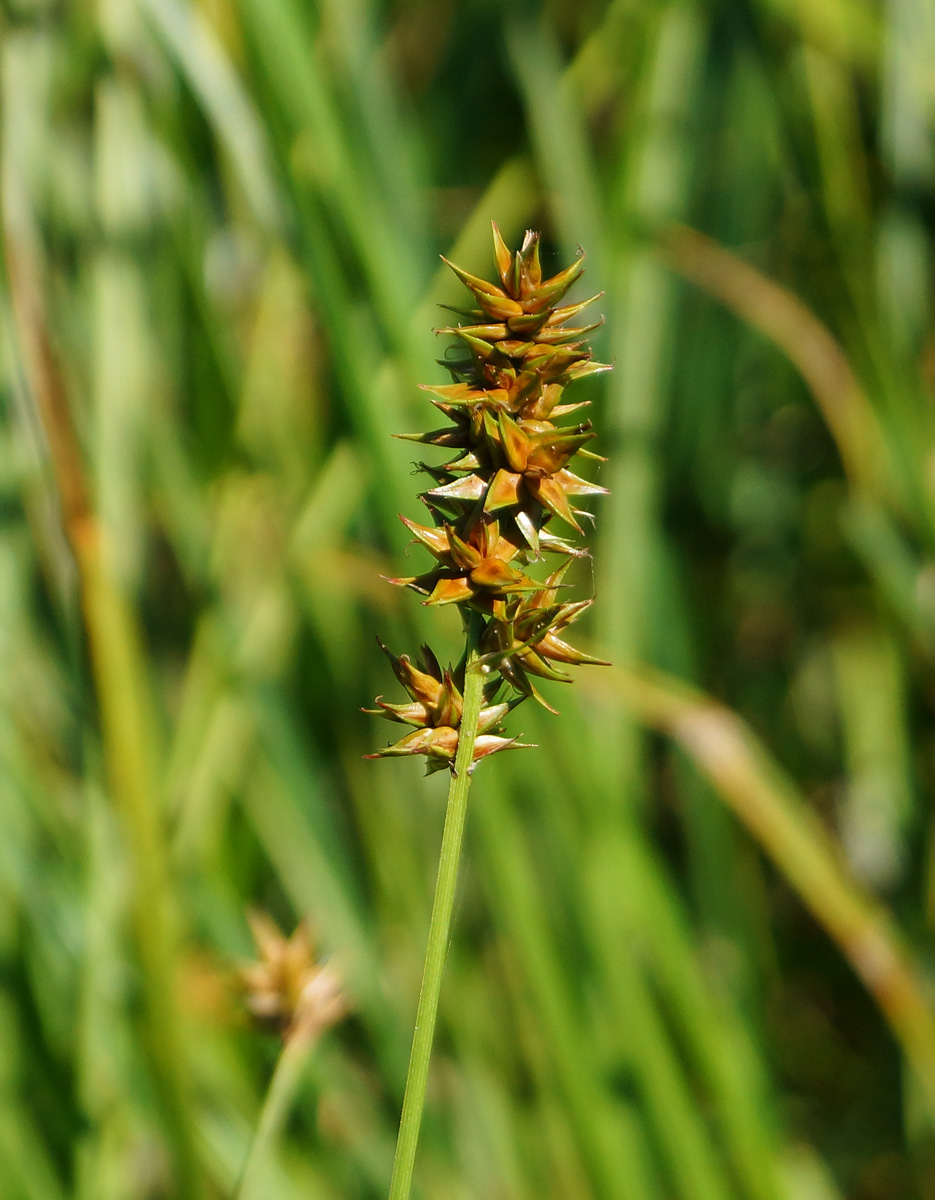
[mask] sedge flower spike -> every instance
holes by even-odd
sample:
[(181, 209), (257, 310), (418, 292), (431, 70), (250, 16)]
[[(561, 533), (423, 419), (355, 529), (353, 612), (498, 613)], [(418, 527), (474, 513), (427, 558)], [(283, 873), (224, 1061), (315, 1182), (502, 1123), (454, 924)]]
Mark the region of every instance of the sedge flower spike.
[(319, 961), (316, 956), (308, 922), (301, 921), (291, 936), (286, 939), (266, 912), (254, 910), (247, 915), (259, 956), (258, 960), (243, 967), (239, 972), (246, 1007), (259, 1022), (278, 1030), (286, 1041), (300, 1034), (315, 1037), (347, 1015), (348, 1007), (341, 970), (333, 962)]
[[(485, 678), (470, 770), (482, 757), (523, 744), (501, 732), (501, 722), (520, 701), (531, 697), (554, 713), (535, 687), (532, 677), (569, 682), (566, 666), (601, 662), (566, 643), (562, 634), (592, 602), (561, 600), (562, 580), (572, 560), (587, 554), (573, 540), (581, 533), (579, 499), (607, 493), (605, 489), (575, 474), (568, 466), (575, 455), (605, 461), (585, 447), (595, 436), (588, 421), (556, 423), (586, 405), (563, 401), (567, 385), (611, 368), (594, 360), (584, 338), (601, 323), (569, 324), (600, 295), (569, 306), (559, 303), (583, 272), (584, 256), (551, 278), (542, 279), (539, 234), (528, 230), (520, 250), (512, 254), (493, 223), (494, 254), (499, 283), (488, 282), (443, 259), (471, 292), (475, 307), (454, 312), (463, 320), (435, 331), (456, 338), (457, 357), (443, 363), (454, 380), (448, 385), (422, 385), (449, 424), (428, 433), (398, 436), (445, 451), (441, 464), (417, 464), (432, 482), (420, 497), (430, 514), (427, 524), (400, 518), (434, 561), (425, 574), (388, 580), (416, 591), (428, 606), (453, 605), (482, 622), (478, 643)], [(412, 727), (400, 740), (367, 757), (426, 756), (428, 773), (455, 766), (462, 715), (466, 660), (444, 671), (429, 648), (423, 647), (419, 666), (404, 655), (398, 658), (380, 643), (410, 701), (392, 704), (379, 697), (372, 713)], [(549, 553), (565, 560), (542, 581), (530, 575), (528, 567)]]

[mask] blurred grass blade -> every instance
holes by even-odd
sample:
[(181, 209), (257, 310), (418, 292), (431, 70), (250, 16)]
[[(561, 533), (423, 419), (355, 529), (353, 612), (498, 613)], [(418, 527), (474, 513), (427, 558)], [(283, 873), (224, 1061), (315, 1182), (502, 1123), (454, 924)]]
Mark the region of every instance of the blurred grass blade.
[(513, 69), (524, 95), (537, 159), (546, 182), (556, 224), (568, 251), (582, 245), (588, 254), (590, 291), (600, 290), (607, 264), (599, 190), (593, 160), (588, 148), (589, 136), (582, 112), (577, 107), (562, 69), (555, 40), (547, 22), (541, 18), (537, 20), (514, 21), (507, 29), (507, 47)]
[(672, 736), (692, 758), (796, 890), (802, 900), (835, 941), (877, 1003), (920, 1082), (931, 1120), (935, 1120), (935, 1016), (926, 998), (926, 990), (888, 914), (848, 876), (827, 834), (804, 806), (791, 784), (782, 778), (744, 724), (732, 712), (660, 674), (637, 674), (614, 671), (609, 686), (643, 722)]
[(637, 941), (648, 923), (646, 914), (652, 914), (653, 937), (642, 936), (645, 955), (680, 1029), (687, 1054), (694, 1060), (704, 1093), (710, 1095), (719, 1115), (718, 1133), (734, 1163), (737, 1175), (749, 1196), (758, 1200), (778, 1200), (782, 1194), (777, 1165), (777, 1135), (767, 1110), (769, 1088), (748, 1033), (736, 1012), (731, 1011), (726, 996), (713, 996), (710, 981), (704, 977), (690, 933), (673, 900), (672, 885), (641, 840), (631, 832), (620, 838), (616, 846), (617, 870), (627, 879), (627, 887), (619, 892), (627, 907), (626, 917), (630, 924), (629, 936)]
[[(102, 743), (114, 803), (124, 822), (134, 868), (133, 914), (144, 979), (147, 1050), (177, 1160), (175, 1164), (180, 1195), (196, 1198), (202, 1194), (201, 1175), (192, 1129), (181, 1027), (173, 983), (174, 936), (168, 880), (143, 653), (133, 614), (117, 582), (104, 535), (91, 508), (69, 402), (46, 325), (41, 283), (43, 270), (22, 163), (5, 158), (2, 183), (4, 252), (23, 367), (50, 448), (66, 534), (77, 564), (85, 622), (98, 699)], [(9, 95), (4, 109), (10, 119)]]
[(913, 808), (910, 759), (906, 735), (908, 725), (905, 681), (895, 639), (882, 623), (852, 620), (843, 624), (833, 642), (832, 649), (848, 764), (847, 790), (841, 802), (839, 821), (842, 847), (857, 878), (869, 889), (885, 893), (895, 887), (906, 866), (906, 826)]
[(522, 956), (522, 973), (534, 998), (538, 1018), (542, 1021), (550, 1049), (551, 1069), (556, 1073), (560, 1096), (564, 1097), (583, 1155), (595, 1181), (603, 1180), (609, 1195), (625, 1200), (643, 1200), (636, 1188), (636, 1178), (627, 1166), (626, 1147), (614, 1129), (616, 1123), (608, 1110), (608, 1097), (598, 1081), (581, 1025), (573, 1011), (543, 918), (521, 833), (494, 778), (487, 779), (483, 803), (476, 806), (475, 815), (482, 842), (485, 864), (494, 893), (495, 906), (517, 952)]
[(830, 332), (797, 297), (703, 234), (683, 226), (673, 226), (660, 232), (659, 243), (669, 266), (725, 304), (741, 318), (776, 343), (798, 369), (813, 394), (839, 450), (846, 473), (854, 485), (875, 496), (889, 488), (887, 453), (875, 415), (845, 354)]
[(223, 47), (200, 8), (193, 7), (185, 0), (137, 0), (149, 17), (211, 121), (235, 169), (238, 181), (258, 223), (263, 229), (275, 229), (281, 220), (281, 207), (272, 173), (265, 131), (252, 103)]
[[(657, 570), (662, 469), (660, 437), (666, 418), (676, 289), (651, 256), (628, 236), (631, 224), (649, 214), (679, 216), (694, 148), (689, 134), (692, 97), (699, 80), (698, 68), (707, 33), (703, 17), (693, 5), (676, 2), (657, 10), (648, 24), (638, 77), (633, 84), (637, 134), (629, 145), (620, 144), (610, 205), (617, 237), (608, 248), (614, 257), (607, 266), (609, 318), (614, 330), (609, 342), (609, 360), (618, 363), (608, 386), (606, 419), (609, 447), (615, 449), (600, 479), (611, 493), (602, 509), (604, 520), (599, 537), (595, 590), (617, 597), (616, 604), (602, 606), (596, 616), (598, 640), (605, 655), (620, 665), (631, 665), (646, 659), (652, 589)], [(623, 805), (645, 798), (642, 735), (618, 716), (595, 722), (596, 741), (602, 752), (594, 758), (600, 787)]]

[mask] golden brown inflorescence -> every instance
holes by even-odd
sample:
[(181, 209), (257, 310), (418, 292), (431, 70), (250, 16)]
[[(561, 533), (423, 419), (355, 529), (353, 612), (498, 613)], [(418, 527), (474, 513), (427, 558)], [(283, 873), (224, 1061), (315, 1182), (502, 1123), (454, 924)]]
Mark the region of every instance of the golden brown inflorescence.
[(342, 973), (333, 961), (318, 961), (307, 924), (303, 919), (289, 938), (284, 937), (267, 913), (254, 910), (247, 915), (259, 955), (259, 960), (244, 966), (239, 973), (246, 1007), (258, 1021), (279, 1031), (286, 1041), (297, 1035), (315, 1037), (344, 1017), (348, 1009)]
[[(520, 744), (497, 731), (508, 711), (529, 696), (553, 711), (536, 690), (531, 677), (570, 681), (562, 666), (602, 662), (571, 647), (561, 636), (592, 601), (559, 601), (563, 578), (573, 558), (588, 554), (571, 540), (581, 532), (577, 499), (607, 492), (567, 468), (575, 454), (604, 461), (584, 447), (594, 436), (589, 422), (560, 426), (554, 422), (585, 407), (585, 403), (562, 404), (564, 390), (571, 381), (611, 369), (593, 360), (584, 337), (601, 323), (573, 327), (567, 324), (599, 296), (566, 307), (556, 307), (583, 270), (583, 257), (555, 276), (542, 280), (538, 233), (527, 231), (521, 250), (512, 255), (494, 223), (494, 250), (500, 284), (489, 283), (444, 260), (472, 292), (478, 308), (457, 313), (470, 322), (435, 331), (456, 337), (464, 352), (459, 360), (445, 363), (455, 382), (445, 386), (422, 385), (450, 424), (425, 434), (400, 436), (446, 450), (448, 460), (439, 465), (418, 464), (434, 483), (421, 497), (433, 519), (428, 525), (400, 517), (435, 560), (435, 567), (423, 575), (390, 580), (423, 594), (425, 605), (454, 605), (481, 614), (484, 624), (481, 646), (488, 673), (473, 760)], [(368, 758), (425, 754), (428, 772), (454, 766), (462, 708), (465, 664), (443, 671), (433, 653), (424, 646), (420, 666), (383, 648), (411, 702), (393, 705), (378, 697), (375, 714), (416, 727), (394, 744)], [(527, 565), (547, 553), (563, 555), (565, 561), (542, 582), (526, 574)], [(514, 696), (496, 702), (505, 684)], [(551, 525), (556, 517), (566, 528), (556, 532)]]

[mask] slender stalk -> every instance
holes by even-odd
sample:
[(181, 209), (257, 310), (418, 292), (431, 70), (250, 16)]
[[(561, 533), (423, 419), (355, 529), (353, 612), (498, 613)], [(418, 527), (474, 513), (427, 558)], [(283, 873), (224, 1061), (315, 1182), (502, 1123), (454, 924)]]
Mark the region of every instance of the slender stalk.
[(253, 1194), (259, 1195), (257, 1188), (261, 1180), (261, 1171), (289, 1114), (304, 1073), (309, 1053), (315, 1041), (312, 1031), (299, 1029), (285, 1041), (270, 1080), (243, 1168), (231, 1200), (245, 1200)]
[(477, 664), (483, 619), (472, 612), (469, 617), (462, 714), (454, 772), (450, 782), (445, 822), (424, 967), (389, 1196), (389, 1200), (408, 1200), (424, 1104), (429, 1065), (454, 902), (474, 748), (481, 705), (484, 677)]

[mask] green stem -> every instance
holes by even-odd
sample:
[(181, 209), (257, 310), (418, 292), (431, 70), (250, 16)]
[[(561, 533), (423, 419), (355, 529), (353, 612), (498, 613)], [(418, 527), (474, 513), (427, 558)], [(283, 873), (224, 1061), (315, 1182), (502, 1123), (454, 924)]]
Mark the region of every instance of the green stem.
[(231, 1200), (245, 1200), (256, 1191), (263, 1164), (268, 1160), (273, 1146), (294, 1102), (295, 1095), (301, 1082), (310, 1050), (315, 1040), (308, 1031), (299, 1030), (286, 1040), (281, 1051), (268, 1086), (256, 1127), (238, 1183)]
[(483, 618), (471, 612), (467, 636), (463, 711), (454, 771), (450, 782), (445, 822), (424, 967), (389, 1196), (389, 1200), (408, 1200), (419, 1133), (424, 1106), (427, 1078), (452, 915), (478, 721), (482, 700), (484, 677), (477, 665)]

